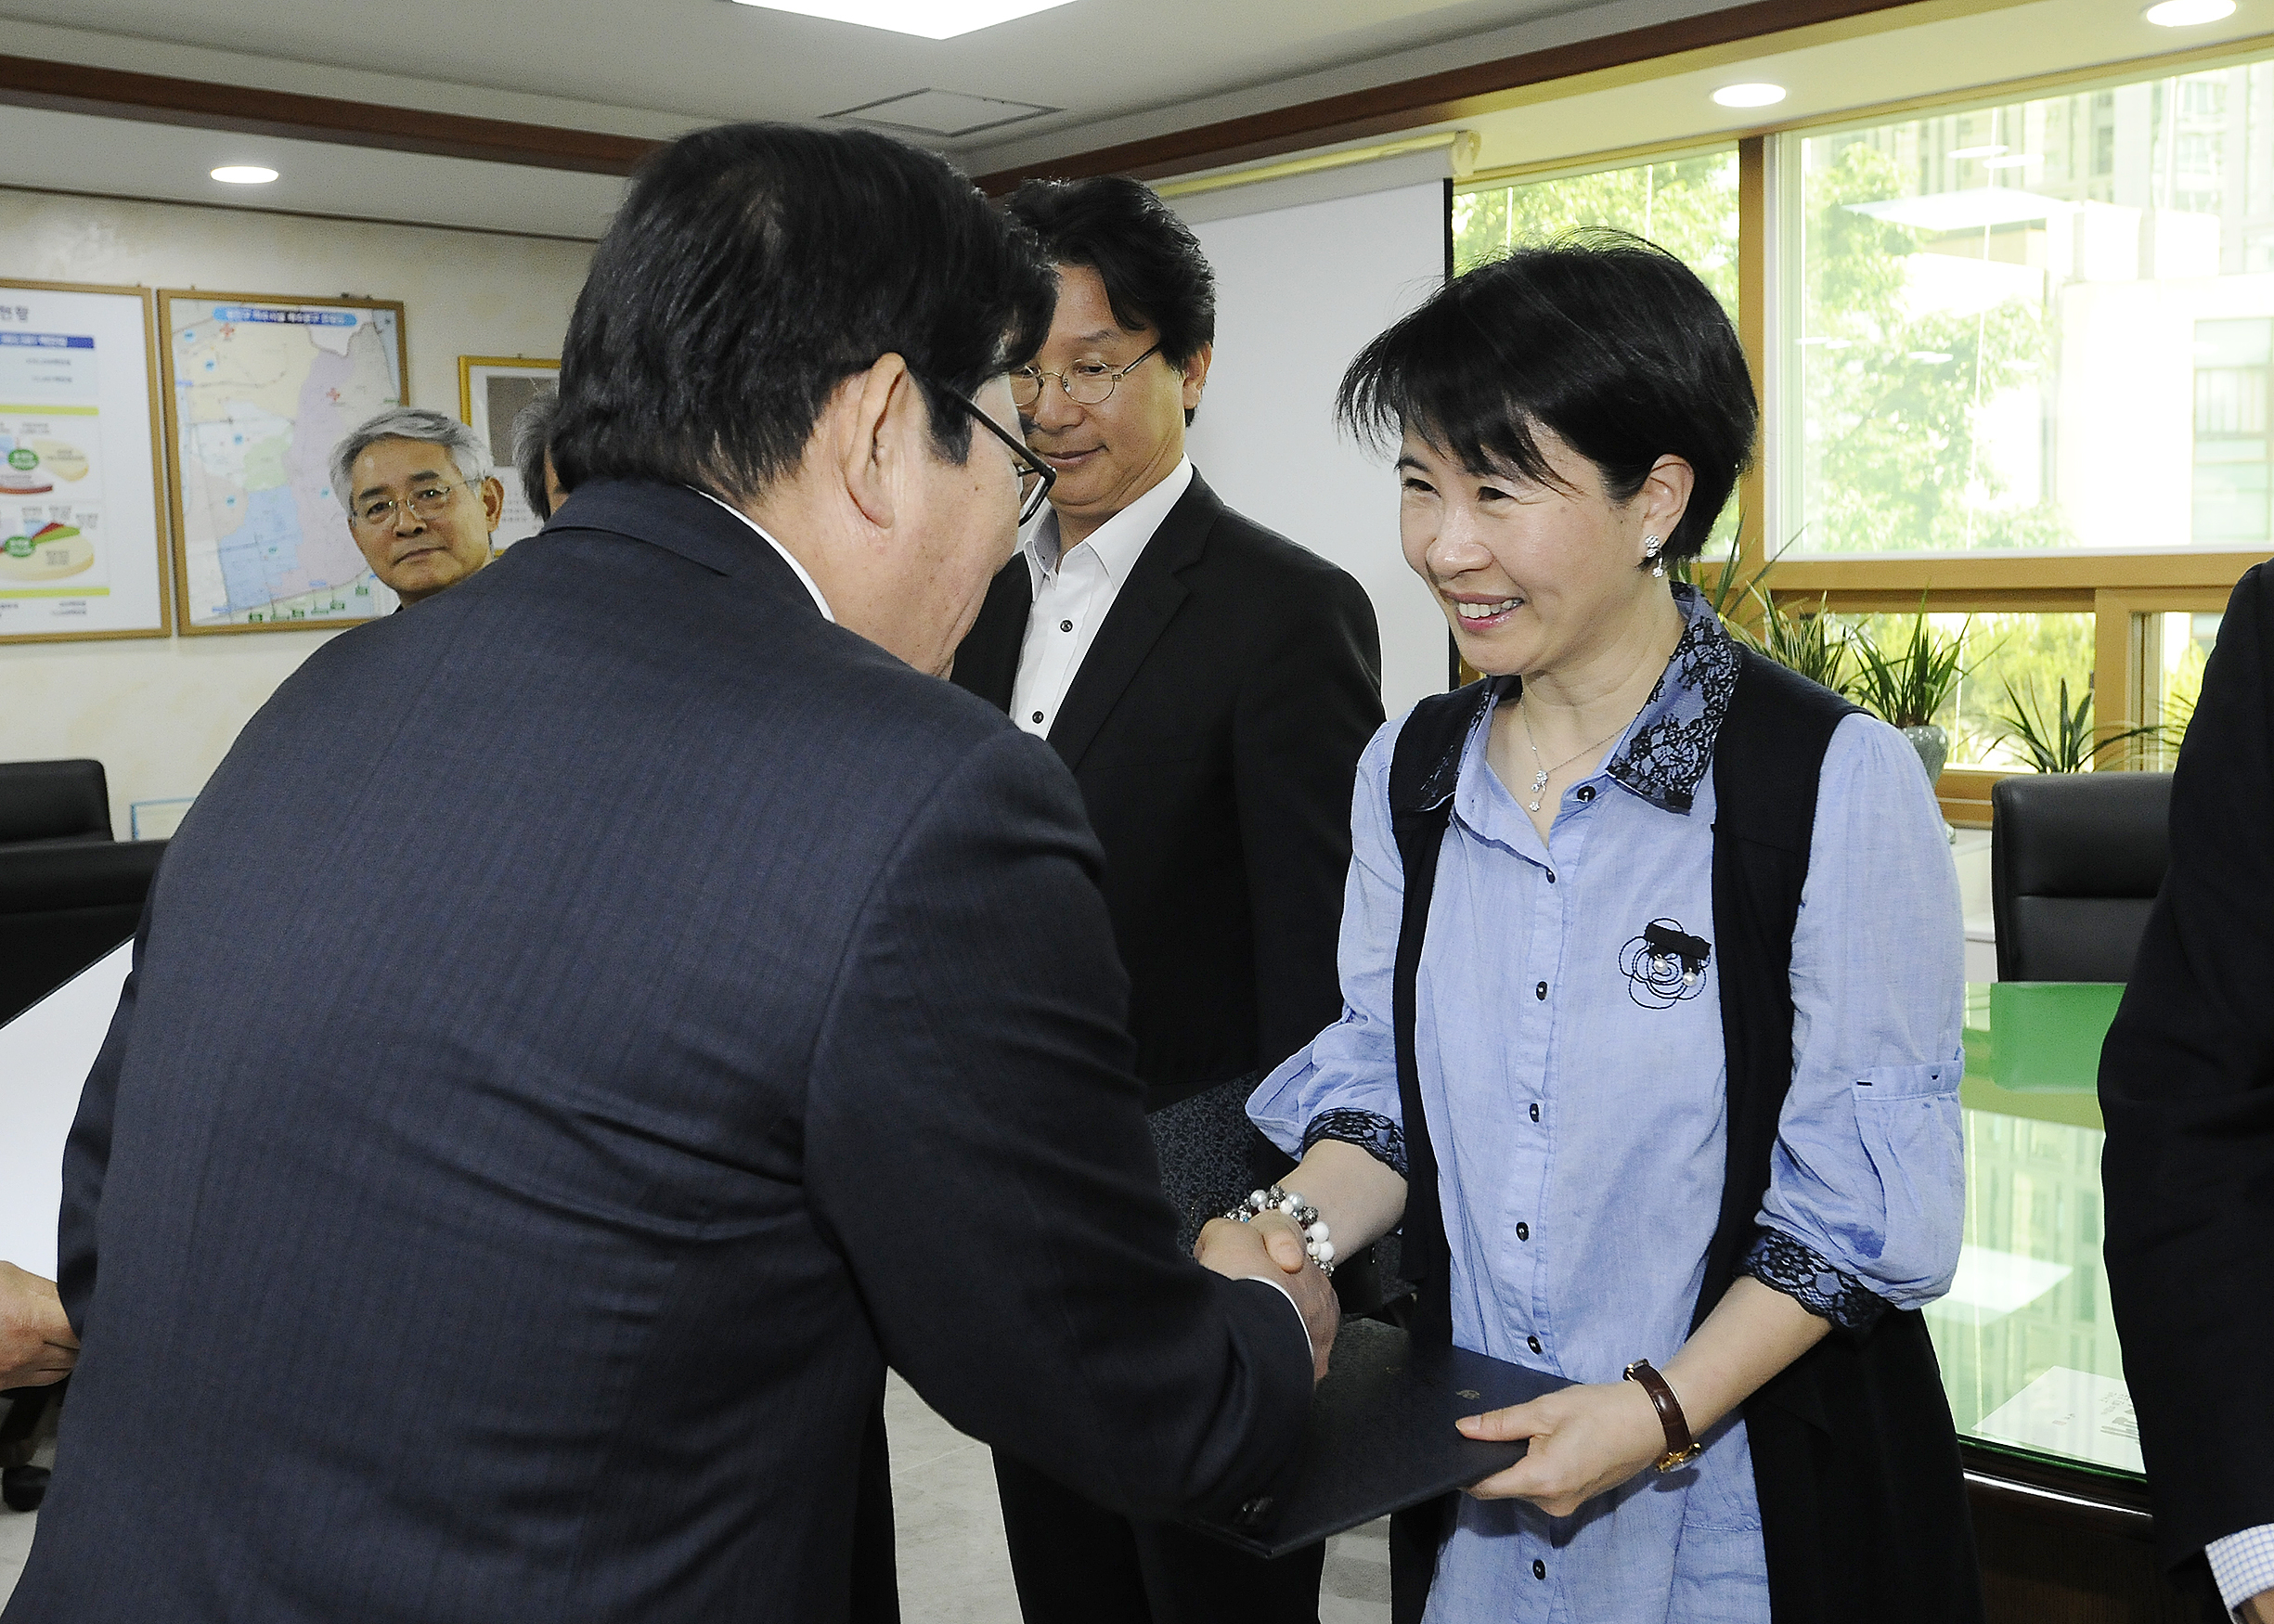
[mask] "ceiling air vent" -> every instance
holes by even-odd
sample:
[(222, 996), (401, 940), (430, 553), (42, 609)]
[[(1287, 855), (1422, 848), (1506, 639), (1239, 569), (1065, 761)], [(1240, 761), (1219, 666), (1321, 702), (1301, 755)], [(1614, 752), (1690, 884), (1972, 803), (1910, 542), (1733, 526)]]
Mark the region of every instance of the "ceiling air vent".
[(928, 88), (824, 115), (829, 118), (946, 138), (965, 136), (1063, 110), (1055, 108)]

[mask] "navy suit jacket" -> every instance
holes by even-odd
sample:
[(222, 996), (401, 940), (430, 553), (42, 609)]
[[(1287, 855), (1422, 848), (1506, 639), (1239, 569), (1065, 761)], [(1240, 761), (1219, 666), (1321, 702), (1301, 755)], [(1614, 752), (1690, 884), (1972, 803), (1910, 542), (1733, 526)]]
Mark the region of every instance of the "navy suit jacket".
[(507, 1624), (519, 1620), (827, 1620), (845, 1613), (859, 1444), (888, 1362), (951, 1423), (1125, 1512), (1154, 1517), (1226, 1508), (1274, 1484), (1299, 1438), (1311, 1384), (1300, 1321), (1269, 1286), (1221, 1281), (1179, 1255), (1143, 1121), (1095, 845), (1063, 764), (981, 702), (823, 621), (786, 564), (733, 515), (679, 487), (606, 483), (581, 489), (544, 534), (429, 603), (333, 639), (253, 718), (183, 825), (156, 882), (129, 983), (67, 1150), (61, 1287), (85, 1342), (38, 1543), (5, 1618)]

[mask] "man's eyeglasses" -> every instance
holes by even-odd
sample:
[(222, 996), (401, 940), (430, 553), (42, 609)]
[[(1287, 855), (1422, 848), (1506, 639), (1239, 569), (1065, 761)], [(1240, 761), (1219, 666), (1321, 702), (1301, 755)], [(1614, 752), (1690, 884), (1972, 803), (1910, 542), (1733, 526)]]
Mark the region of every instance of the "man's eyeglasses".
[(939, 386), (936, 393), (950, 401), (1010, 449), (1020, 470), (1021, 501), (1018, 523), (1023, 526), (1041, 511), (1056, 476), (1055, 471), (1033, 454), (1023, 442), (1004, 430), (983, 409), (956, 392)]
[(406, 506), (416, 518), (425, 522), (436, 518), (447, 506), (456, 491), (472, 487), (476, 482), (462, 481), (450, 484), (423, 486), (410, 493), (406, 500), (392, 498), (370, 500), (355, 509), (354, 514), (356, 522), (368, 528), (378, 529), (393, 522), (401, 508)]
[(1070, 400), (1080, 405), (1102, 405), (1112, 396), (1119, 381), (1161, 348), (1157, 342), (1126, 366), (1115, 370), (1097, 361), (1079, 361), (1061, 373), (1027, 367), (1009, 374), (1014, 402), (1021, 411), (1031, 411), (1039, 405), (1045, 380), (1055, 380)]

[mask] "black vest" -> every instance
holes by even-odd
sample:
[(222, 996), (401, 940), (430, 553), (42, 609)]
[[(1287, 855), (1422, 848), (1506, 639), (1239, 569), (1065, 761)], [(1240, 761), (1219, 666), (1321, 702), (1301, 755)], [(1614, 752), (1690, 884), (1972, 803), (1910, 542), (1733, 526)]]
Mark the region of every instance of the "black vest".
[[(1919, 1313), (1890, 1311), (1860, 1337), (1837, 1329), (1743, 1405), (1753, 1459), (1775, 1624), (1971, 1624), (1984, 1613), (1957, 1438), (1925, 1325)], [(1726, 1167), (1724, 1194), (1691, 1327), (1720, 1301), (1752, 1240), (1792, 1066), (1791, 944), (1809, 862), (1820, 768), (1834, 728), (1855, 707), (1751, 651), (1743, 651), (1736, 692), (1715, 741), (1712, 895), (1727, 1082)], [(1406, 882), (1392, 999), (1409, 1173), (1400, 1272), (1418, 1284), (1414, 1335), (1451, 1339), (1450, 1262), (1435, 1158), (1419, 1091), (1415, 1043), (1416, 973), (1463, 743), (1487, 697), (1514, 690), (1505, 677), (1422, 701), (1402, 729), (1393, 755), (1389, 801)], [(1455, 1501), (1451, 1497), (1401, 1514), (1391, 1528), (1395, 1624), (1419, 1624), (1439, 1547), (1452, 1528)]]

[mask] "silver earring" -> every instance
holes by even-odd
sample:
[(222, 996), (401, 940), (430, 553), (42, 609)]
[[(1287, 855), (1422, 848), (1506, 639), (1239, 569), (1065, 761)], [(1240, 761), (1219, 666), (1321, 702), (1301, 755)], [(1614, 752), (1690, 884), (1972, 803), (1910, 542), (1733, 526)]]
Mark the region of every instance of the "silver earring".
[(1652, 535), (1645, 536), (1645, 559), (1651, 563), (1651, 574), (1654, 578), (1663, 578), (1666, 573), (1665, 565), (1660, 555), (1660, 542), (1659, 537)]

